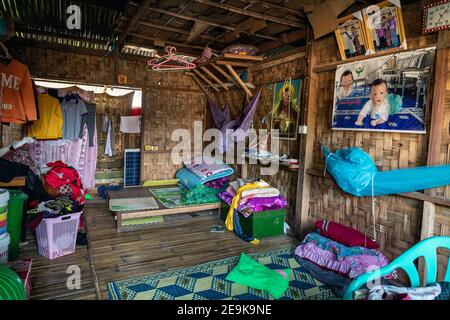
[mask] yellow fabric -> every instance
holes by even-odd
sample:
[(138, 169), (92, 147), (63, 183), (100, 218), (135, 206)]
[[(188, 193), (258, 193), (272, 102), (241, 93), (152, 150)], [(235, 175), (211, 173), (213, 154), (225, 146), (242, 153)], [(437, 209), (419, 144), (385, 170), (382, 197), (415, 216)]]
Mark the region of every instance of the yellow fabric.
[(39, 139), (57, 139), (62, 137), (63, 117), (61, 107), (58, 99), (51, 96), (47, 94), (42, 94), (38, 96), (39, 119), (33, 122), (33, 123), (29, 128), (28, 135), (34, 138)]
[(236, 192), (236, 194), (233, 198), (232, 202), (225, 221), (225, 225), (229, 231), (233, 231), (234, 230), (234, 226), (233, 221), (234, 210), (238, 208), (239, 202), (242, 192), (251, 189), (253, 189), (266, 188), (271, 186), (266, 182), (262, 180), (259, 181), (256, 181), (252, 183), (248, 183), (239, 188)]

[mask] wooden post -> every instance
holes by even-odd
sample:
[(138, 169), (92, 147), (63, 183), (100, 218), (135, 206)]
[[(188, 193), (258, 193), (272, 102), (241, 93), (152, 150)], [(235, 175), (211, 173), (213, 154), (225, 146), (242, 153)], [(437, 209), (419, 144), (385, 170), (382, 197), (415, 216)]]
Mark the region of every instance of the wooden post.
[(308, 231), (309, 226), (308, 222), (309, 218), (309, 212), (310, 190), (311, 176), (306, 172), (312, 165), (312, 158), (315, 135), (315, 126), (317, 107), (318, 75), (313, 70), (317, 62), (317, 59), (315, 50), (315, 43), (311, 41), (312, 37), (310, 31), (308, 31), (307, 54), (307, 65), (308, 63), (307, 73), (309, 76), (307, 80), (305, 97), (307, 110), (307, 135), (300, 140), (300, 147), (299, 156), (304, 158), (299, 161), (304, 164), (303, 172), (299, 171), (297, 185), (296, 210), (296, 216), (294, 230), (303, 235)]
[[(434, 88), (432, 104), (431, 122), (430, 129), (428, 150), (427, 165), (436, 165), (440, 164), (443, 124), (443, 115), (445, 107), (445, 101), (446, 87), (448, 75), (448, 50), (445, 48), (438, 48), (436, 54), (436, 63), (434, 83)], [(420, 241), (421, 240), (434, 236), (434, 228), (436, 205), (428, 201), (424, 201), (423, 210)], [(450, 33), (449, 31), (439, 31), (438, 36), (438, 43), (443, 42), (449, 37)], [(422, 280), (425, 280), (426, 272), (424, 263), (420, 259), (419, 264), (419, 271), (422, 276)], [(435, 195), (435, 189), (431, 189), (424, 192), (429, 195)]]
[(236, 72), (231, 65), (225, 64), (226, 67), (238, 83), (244, 90), (249, 97), (251, 98), (254, 96), (248, 88), (240, 78), (238, 74)]

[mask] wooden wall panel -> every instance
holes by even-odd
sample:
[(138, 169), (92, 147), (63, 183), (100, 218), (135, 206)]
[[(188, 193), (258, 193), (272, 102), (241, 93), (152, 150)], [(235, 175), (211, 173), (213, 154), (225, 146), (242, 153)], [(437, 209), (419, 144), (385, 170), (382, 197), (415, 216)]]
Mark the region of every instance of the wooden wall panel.
[[(334, 36), (331, 35), (315, 42), (318, 68), (316, 68), (318, 79), (318, 90), (309, 94), (315, 94), (317, 98), (317, 106), (308, 106), (317, 112), (314, 119), (315, 131), (310, 133), (333, 150), (348, 147), (361, 147), (371, 155), (380, 170), (388, 170), (427, 165), (428, 135), (395, 133), (344, 131), (331, 131), (333, 95), (334, 70), (321, 72), (322, 66), (339, 61), (336, 54), (337, 46)], [(420, 240), (423, 209), (423, 202), (398, 196), (376, 197), (376, 209), (375, 220), (378, 232), (378, 241), (387, 257), (393, 259)], [(370, 197), (355, 197), (345, 193), (337, 187), (336, 182), (328, 177), (311, 176), (309, 207), (308, 217), (310, 223), (320, 219), (329, 219), (352, 227), (366, 233), (373, 224)], [(420, 21), (421, 12), (419, 4), (407, 4), (402, 7), (406, 24), (406, 34), (409, 50), (432, 45), (438, 40), (436, 34), (421, 37), (419, 25), (407, 21)], [(443, 132), (441, 150), (441, 163), (450, 163), (450, 71), (449, 69), (445, 105)], [(437, 206), (434, 233), (438, 235), (449, 235), (449, 208)], [(324, 162), (318, 140), (315, 138), (311, 164), (307, 167), (323, 172)], [(449, 187), (437, 189), (439, 195), (449, 197), (450, 193)], [(428, 106), (426, 113), (426, 128), (430, 129), (430, 115), (432, 106)], [(441, 262), (448, 260), (448, 252), (444, 252), (438, 257)], [(434, 83), (430, 83), (431, 91)]]

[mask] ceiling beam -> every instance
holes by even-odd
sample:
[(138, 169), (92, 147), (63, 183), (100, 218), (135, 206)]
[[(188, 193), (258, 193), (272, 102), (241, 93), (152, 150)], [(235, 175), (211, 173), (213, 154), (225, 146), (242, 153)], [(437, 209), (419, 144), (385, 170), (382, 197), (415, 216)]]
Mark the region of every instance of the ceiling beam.
[(191, 72), (185, 72), (185, 74), (191, 76), (198, 86), (203, 92), (206, 96), (209, 96), (209, 94), (205, 88), (203, 86), (199, 79)]
[(304, 12), (279, 5), (265, 1), (255, 0), (239, 0), (239, 1), (250, 4), (262, 6), (271, 9), (276, 9), (293, 15), (304, 16)]
[[(178, 10), (178, 13), (182, 14), (185, 10), (189, 8), (194, 2), (193, 0), (189, 0), (183, 7)], [(164, 23), (164, 26), (167, 26), (176, 18), (172, 16), (173, 17), (170, 17), (168, 21)], [(152, 35), (155, 37), (159, 34), (159, 30)]]
[(144, 8), (148, 7), (148, 5), (153, 1), (151, 0), (143, 0), (135, 10), (135, 11), (124, 30), (123, 30), (119, 36), (117, 43), (118, 46), (124, 41), (125, 37), (129, 34), (131, 30), (136, 24), (139, 21), (140, 17), (144, 11)]
[[(145, 9), (156, 12), (169, 15), (175, 17), (182, 19), (193, 21), (210, 25), (216, 27), (222, 28), (228, 30), (235, 31), (236, 29), (235, 27), (218, 23), (215, 22), (208, 19), (193, 17), (187, 15), (174, 12), (157, 8), (155, 8), (147, 6)], [(276, 40), (277, 38), (272, 36), (256, 33), (255, 32), (254, 36), (270, 40)], [(140, 5), (136, 3), (131, 1), (130, 0), (129, 4), (135, 6)]]
[[(138, 33), (129, 33), (129, 35), (133, 37), (151, 41), (155, 42), (155, 40), (164, 42), (166, 44), (175, 46), (191, 48), (201, 50), (205, 49), (204, 48), (204, 46), (200, 46), (171, 41), (166, 41), (162, 39), (157, 38), (150, 36), (143, 35)], [(157, 46), (163, 47), (166, 45), (162, 45), (154, 44)]]
[(301, 29), (293, 32), (285, 33), (281, 34), (281, 35), (280, 39), (270, 42), (266, 42), (262, 44), (258, 45), (259, 52), (264, 52), (283, 46), (283, 45), (306, 39), (306, 31), (305, 29)]
[(305, 24), (289, 20), (268, 15), (253, 11), (247, 10), (232, 6), (227, 4), (214, 2), (209, 0), (195, 0), (196, 2), (226, 10), (236, 13), (249, 16), (260, 19), (273, 22), (280, 24), (298, 28), (305, 28)]

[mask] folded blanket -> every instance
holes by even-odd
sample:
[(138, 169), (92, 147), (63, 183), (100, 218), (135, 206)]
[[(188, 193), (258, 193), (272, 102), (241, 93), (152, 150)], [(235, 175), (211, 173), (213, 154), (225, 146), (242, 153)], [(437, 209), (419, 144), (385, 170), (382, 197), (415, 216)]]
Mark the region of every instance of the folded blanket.
[(196, 157), (191, 160), (184, 162), (185, 167), (189, 170), (194, 174), (199, 177), (201, 181), (205, 182), (232, 175), (235, 171), (228, 165), (216, 158), (206, 157)]
[(254, 188), (243, 191), (242, 190), (241, 196), (241, 200), (246, 201), (249, 199), (254, 198), (275, 197), (280, 195), (280, 193), (278, 189), (271, 187), (268, 187), (264, 188)]
[[(281, 196), (276, 197), (262, 198), (254, 198), (249, 200), (245, 203), (239, 205), (237, 210), (246, 216), (252, 213), (256, 212), (260, 212), (270, 210), (278, 210), (287, 207), (287, 200)], [(222, 192), (218, 195), (223, 201), (229, 205), (232, 203), (233, 196), (227, 192)]]
[[(347, 247), (339, 243), (322, 236), (318, 233), (314, 232), (307, 235), (300, 245), (295, 250), (295, 255), (309, 260), (321, 266), (341, 273), (351, 278), (357, 277), (376, 268), (380, 268), (390, 263), (389, 261), (380, 251), (373, 249), (369, 249), (362, 247)], [(394, 271), (393, 273), (385, 277), (387, 279), (395, 279), (398, 274)]]
[(214, 158), (204, 158), (199, 157), (192, 159), (192, 161), (185, 162), (185, 167), (177, 171), (176, 178), (180, 180), (180, 183), (184, 186), (189, 189), (193, 189), (200, 184), (205, 184), (205, 183), (232, 175), (234, 172), (233, 168), (225, 164), (219, 160)]

